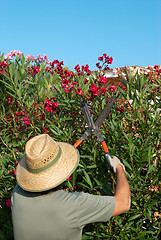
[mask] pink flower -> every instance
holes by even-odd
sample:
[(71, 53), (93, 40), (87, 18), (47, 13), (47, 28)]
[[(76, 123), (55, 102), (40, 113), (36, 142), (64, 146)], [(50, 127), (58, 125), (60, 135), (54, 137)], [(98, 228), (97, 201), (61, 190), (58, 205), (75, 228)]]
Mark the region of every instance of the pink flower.
[(16, 170), (14, 170), (14, 175), (16, 175)]
[(30, 55), (26, 55), (26, 59), (27, 61), (31, 60), (34, 61), (35, 60), (34, 56)]
[(11, 117), (12, 116), (7, 116), (7, 119), (10, 119)]
[(11, 199), (7, 199), (6, 201), (6, 205), (7, 207), (11, 207)]
[(20, 57), (22, 56), (22, 52), (19, 50), (17, 50), (17, 54), (19, 58)]

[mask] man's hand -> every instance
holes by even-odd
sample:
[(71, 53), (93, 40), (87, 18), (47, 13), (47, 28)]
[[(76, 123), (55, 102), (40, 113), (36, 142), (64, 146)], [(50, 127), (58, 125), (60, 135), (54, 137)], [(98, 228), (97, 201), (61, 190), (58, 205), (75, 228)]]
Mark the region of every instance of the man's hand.
[(113, 172), (116, 173), (116, 167), (118, 164), (122, 165), (122, 166), (125, 172), (125, 167), (124, 166), (119, 159), (115, 156), (110, 156), (109, 154), (105, 154), (107, 161), (109, 167), (113, 169), (111, 170), (115, 171)]

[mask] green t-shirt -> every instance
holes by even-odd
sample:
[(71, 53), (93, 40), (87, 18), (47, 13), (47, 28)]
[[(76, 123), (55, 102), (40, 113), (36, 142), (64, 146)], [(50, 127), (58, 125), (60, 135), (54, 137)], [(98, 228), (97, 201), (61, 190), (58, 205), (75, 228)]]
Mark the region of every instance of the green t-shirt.
[(110, 196), (106, 196), (92, 195), (87, 193), (79, 192), (75, 192), (71, 193), (63, 190), (60, 190), (44, 195), (40, 193), (32, 193), (22, 190), (17, 184), (12, 193), (11, 202), (12, 206), (12, 217), (14, 232), (14, 239), (17, 240), (82, 240), (82, 230), (85, 225), (90, 223), (97, 222), (104, 222), (108, 221), (111, 217), (114, 211), (115, 207), (115, 201), (114, 197)]

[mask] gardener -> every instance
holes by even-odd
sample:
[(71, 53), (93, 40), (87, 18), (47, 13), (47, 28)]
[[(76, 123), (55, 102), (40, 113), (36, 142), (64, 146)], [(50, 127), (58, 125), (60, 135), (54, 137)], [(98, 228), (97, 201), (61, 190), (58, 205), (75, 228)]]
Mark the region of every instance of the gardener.
[(96, 222), (106, 222), (113, 216), (115, 216), (129, 210), (130, 206), (130, 194), (129, 185), (125, 176), (124, 167), (117, 157), (110, 158), (109, 162), (117, 176), (116, 191), (114, 197), (110, 196), (101, 196), (80, 192), (68, 192), (62, 189), (59, 189), (62, 183), (73, 173), (77, 166), (79, 161), (79, 154), (78, 150), (68, 143), (56, 142), (47, 134), (41, 134), (29, 140), (26, 145), (25, 150), (25, 155), (20, 161), (17, 167), (17, 176), (18, 185), (14, 188), (11, 199), (12, 207), (12, 215), (14, 234), (15, 240), (80, 240), (82, 237), (82, 229), (86, 224)]

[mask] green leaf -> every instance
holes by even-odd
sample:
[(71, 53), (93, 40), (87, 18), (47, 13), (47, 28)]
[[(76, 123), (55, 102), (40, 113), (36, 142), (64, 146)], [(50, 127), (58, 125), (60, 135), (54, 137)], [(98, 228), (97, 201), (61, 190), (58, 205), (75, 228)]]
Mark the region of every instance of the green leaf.
[(83, 170), (85, 177), (86, 182), (90, 185), (91, 188), (93, 188), (93, 186), (90, 178), (87, 172), (83, 169)]
[(132, 171), (132, 168), (130, 164), (124, 159), (122, 159), (124, 165)]
[(15, 69), (14, 68), (14, 62), (12, 62), (9, 67), (9, 72), (12, 80), (12, 77), (13, 79)]
[(129, 222), (138, 218), (142, 217), (144, 215), (140, 214), (135, 215), (133, 216), (128, 219)]

